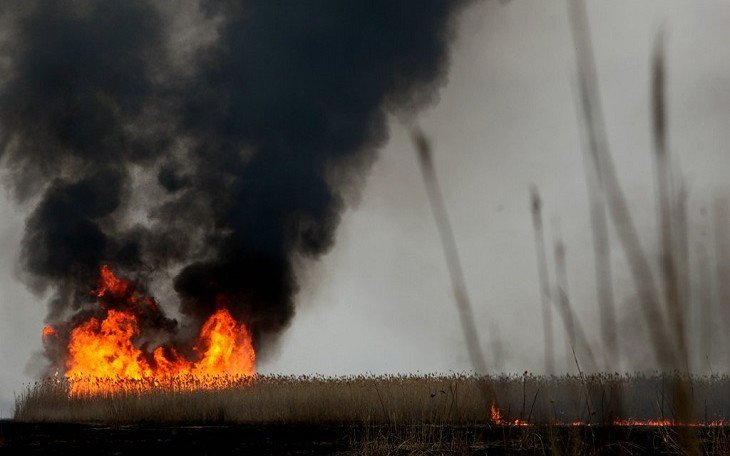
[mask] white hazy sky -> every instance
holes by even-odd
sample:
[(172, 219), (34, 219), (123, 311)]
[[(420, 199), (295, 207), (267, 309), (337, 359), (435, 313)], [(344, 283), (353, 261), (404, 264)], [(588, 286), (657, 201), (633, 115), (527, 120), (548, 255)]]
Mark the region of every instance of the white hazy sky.
[[(534, 182), (543, 194), (548, 238), (551, 242), (557, 218), (567, 245), (569, 293), (591, 341), (598, 342), (592, 251), (580, 134), (575, 106), (576, 76), (565, 0), (514, 0), (506, 4), (484, 0), (461, 16), (448, 84), (440, 91), (440, 101), (420, 115), (417, 121), (434, 141), (435, 162), (452, 220), (485, 352), (491, 357), (498, 340), (505, 354), (503, 370), (540, 372), (542, 368), (542, 334), (533, 237), (528, 206), (528, 186)], [(335, 248), (318, 263), (307, 263), (300, 272), (304, 286), (298, 298), (298, 313), (276, 347), (260, 357), (261, 372), (336, 374), (457, 371), (469, 368), (442, 253), (407, 128), (393, 118), (390, 139), (368, 177), (359, 202), (344, 214)], [(730, 3), (723, 1), (615, 0), (611, 2), (588, 1), (610, 145), (646, 249), (655, 252), (655, 225), (649, 108), (649, 57), (657, 31), (663, 26), (666, 35), (671, 151), (690, 189), (690, 218), (694, 241), (702, 242), (705, 219), (701, 212), (717, 193), (726, 192), (730, 158), (723, 147), (730, 142), (730, 47), (724, 45), (730, 37)], [(16, 267), (25, 214), (32, 208), (15, 206), (3, 192), (0, 196), (0, 416), (11, 414), (13, 395), (33, 380), (27, 363), (41, 347), (40, 333), (46, 311), (43, 299), (29, 294), (17, 278)], [(621, 252), (613, 238), (616, 291), (623, 339), (630, 341), (635, 356), (621, 367), (633, 370), (643, 358), (641, 327), (631, 303), (633, 292)], [(567, 360), (559, 354), (557, 367), (568, 370)], [(557, 331), (559, 351), (565, 350), (561, 331)]]

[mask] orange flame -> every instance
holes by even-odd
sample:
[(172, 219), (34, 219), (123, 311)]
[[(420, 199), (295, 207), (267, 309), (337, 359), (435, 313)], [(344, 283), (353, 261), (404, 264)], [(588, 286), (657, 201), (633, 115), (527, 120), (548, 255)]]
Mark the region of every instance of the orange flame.
[[(665, 418), (661, 419), (654, 419), (642, 420), (630, 418), (628, 419), (615, 419), (609, 424), (619, 427), (671, 427), (675, 426), (694, 427), (725, 427), (730, 426), (730, 421), (722, 419), (711, 421), (684, 423)], [(504, 420), (501, 410), (493, 402), (490, 409), (490, 417), (493, 425), (503, 427), (515, 426), (524, 427), (530, 426), (529, 422), (518, 419), (510, 420)], [(550, 424), (556, 426), (592, 426), (594, 423), (578, 420), (569, 423), (555, 421)]]
[(511, 421), (508, 421), (503, 418), (501, 411), (496, 405), (495, 403), (492, 403), (490, 411), (490, 415), (492, 423), (497, 426), (528, 426), (529, 424), (525, 421), (521, 420), (517, 418)]
[(116, 277), (112, 270), (107, 265), (103, 265), (100, 270), (99, 284), (95, 293), (97, 297), (101, 297), (108, 295), (118, 298), (124, 297), (124, 296), (128, 291), (130, 286), (129, 282), (123, 279)]
[(491, 420), (494, 424), (498, 425), (502, 425), (506, 424), (503, 419), (502, 416), (501, 412), (497, 406), (493, 402), (491, 406), (490, 413)]
[(106, 297), (124, 300), (125, 307), (118, 309), (108, 309), (104, 318), (93, 317), (79, 324), (71, 330), (67, 351), (65, 376), (69, 381), (71, 395), (111, 393), (127, 389), (131, 386), (136, 389), (147, 389), (155, 387), (183, 389), (214, 388), (218, 377), (238, 378), (252, 376), (255, 372), (255, 354), (250, 333), (245, 325), (237, 322), (226, 308), (222, 307), (209, 317), (202, 327), (193, 350), (192, 360), (182, 355), (170, 345), (159, 345), (150, 355), (135, 344), (140, 335), (139, 314), (143, 305), (160, 312), (153, 300), (134, 292), (132, 285), (126, 280), (116, 277), (107, 266), (101, 268), (99, 286), (95, 293), (98, 298)]
[(44, 341), (48, 340), (50, 338), (57, 335), (57, 330), (52, 326), (48, 325), (43, 327), (42, 332), (42, 337)]

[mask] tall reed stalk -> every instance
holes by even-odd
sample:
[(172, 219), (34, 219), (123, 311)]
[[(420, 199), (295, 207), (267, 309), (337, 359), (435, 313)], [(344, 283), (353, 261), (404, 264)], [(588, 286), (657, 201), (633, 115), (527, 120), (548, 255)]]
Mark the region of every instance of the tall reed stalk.
[(673, 190), (670, 159), (667, 144), (667, 121), (666, 116), (664, 53), (661, 35), (657, 42), (652, 61), (652, 111), (657, 190), (658, 224), (661, 242), (660, 263), (664, 288), (664, 295), (667, 311), (672, 329), (672, 342), (676, 344), (677, 354), (676, 364), (670, 367), (687, 369), (687, 354), (682, 307), (680, 300), (679, 280), (677, 270), (677, 262), (675, 256), (675, 240), (673, 236), (673, 222), (674, 218), (672, 212)]
[(644, 251), (617, 176), (608, 145), (600, 99), (597, 72), (594, 58), (586, 9), (582, 0), (569, 0), (569, 11), (570, 21), (576, 53), (582, 114), (585, 119), (585, 126), (591, 158), (603, 190), (611, 216), (629, 266), (649, 333), (653, 353), (660, 366), (674, 366), (674, 345), (667, 332), (667, 326), (651, 268)]
[[(728, 197), (720, 196), (715, 199), (713, 215), (714, 221), (715, 255), (715, 279), (717, 298), (717, 305), (714, 309), (723, 328), (730, 328), (730, 211)], [(730, 347), (730, 331), (725, 330), (720, 336), (718, 341), (725, 347)], [(730, 366), (730, 349), (726, 348), (723, 351), (726, 357), (724, 361), (726, 366)]]
[(548, 267), (541, 208), (542, 210), (542, 202), (537, 187), (532, 186), (530, 191), (531, 197), (531, 209), (536, 252), (539, 285), (540, 289), (543, 331), (544, 368), (547, 375), (555, 375), (555, 370), (554, 351), (555, 351), (551, 302), (550, 280), (548, 274)]
[(556, 282), (555, 299), (571, 349), (568, 358), (578, 357), (584, 371), (593, 372), (597, 371), (597, 365), (594, 354), (582, 325), (576, 316), (569, 297), (567, 276), (566, 257), (566, 251), (565, 244), (561, 236), (557, 234), (555, 239), (554, 246), (555, 270)]
[[(470, 361), (475, 372), (479, 375), (487, 375), (487, 364), (481, 346), (477, 329), (474, 320), (474, 314), (469, 297), (454, 235), (446, 207), (434, 167), (430, 142), (421, 131), (416, 129), (412, 136), (432, 210), (433, 215), (437, 225), (449, 272), (456, 305)], [(480, 383), (485, 401), (489, 403), (494, 402), (494, 393), (489, 380)]]

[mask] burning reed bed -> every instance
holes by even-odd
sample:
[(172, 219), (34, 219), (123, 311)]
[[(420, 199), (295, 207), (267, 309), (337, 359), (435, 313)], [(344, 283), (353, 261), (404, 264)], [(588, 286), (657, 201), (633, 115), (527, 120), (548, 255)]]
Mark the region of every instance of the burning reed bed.
[[(127, 423), (227, 423), (336, 425), (345, 424), (398, 425), (469, 425), (494, 424), (502, 426), (550, 425), (622, 425), (629, 426), (686, 424), (696, 426), (725, 427), (730, 413), (730, 376), (642, 375), (536, 376), (527, 374), (519, 376), (480, 377), (464, 374), (447, 375), (361, 376), (340, 377), (298, 376), (211, 377), (206, 379), (176, 379), (161, 386), (153, 381), (121, 380), (107, 383), (107, 394), (70, 394), (69, 381), (54, 379), (37, 382), (17, 397), (14, 419), (25, 422)], [(683, 382), (691, 392), (691, 423), (678, 423), (671, 392), (676, 382)], [(485, 403), (482, 382), (489, 382), (497, 395), (496, 403)], [(621, 414), (617, 414), (615, 406), (622, 403)]]

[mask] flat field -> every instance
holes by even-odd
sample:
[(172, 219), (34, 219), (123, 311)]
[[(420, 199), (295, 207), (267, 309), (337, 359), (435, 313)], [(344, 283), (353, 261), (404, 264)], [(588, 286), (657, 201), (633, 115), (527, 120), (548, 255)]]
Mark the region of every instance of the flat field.
[[(243, 378), (211, 378), (204, 384), (193, 384), (181, 379), (175, 388), (158, 388), (148, 382), (99, 382), (97, 386), (108, 393), (70, 395), (67, 381), (50, 379), (37, 383), (18, 396), (14, 419), (0, 424), (0, 454), (51, 452), (57, 454), (129, 454), (146, 449), (211, 455), (222, 451), (256, 454), (684, 454), (730, 454), (730, 377), (692, 377), (673, 375), (606, 375), (553, 377), (523, 376), (481, 377), (458, 375), (313, 377), (260, 376)], [(676, 416), (673, 391), (678, 383), (689, 390), (690, 420), (680, 421)], [(485, 397), (486, 384), (493, 391), (495, 400)]]

